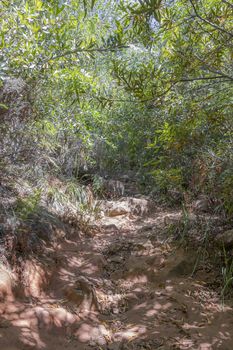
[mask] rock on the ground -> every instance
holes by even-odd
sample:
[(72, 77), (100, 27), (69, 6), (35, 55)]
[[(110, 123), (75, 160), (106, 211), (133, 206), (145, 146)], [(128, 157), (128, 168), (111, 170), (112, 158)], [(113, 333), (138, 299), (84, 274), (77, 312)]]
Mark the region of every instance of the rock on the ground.
[(153, 202), (148, 198), (145, 197), (141, 198), (130, 198), (128, 199), (129, 205), (131, 209), (131, 213), (137, 215), (143, 216), (149, 214), (153, 208)]
[(223, 246), (227, 249), (233, 248), (233, 228), (222, 233), (217, 235), (215, 239), (217, 244), (221, 247), (223, 247)]
[(123, 215), (128, 214), (130, 211), (129, 207), (126, 205), (121, 205), (115, 204), (117, 205), (114, 205), (106, 211), (106, 212), (109, 217), (113, 217)]
[(105, 213), (107, 216), (112, 217), (128, 214), (130, 213), (135, 215), (142, 216), (146, 215), (150, 213), (153, 207), (153, 203), (150, 199), (146, 198), (145, 198), (124, 197), (118, 201), (103, 201), (101, 204), (101, 208)]
[(196, 200), (193, 204), (192, 206), (194, 211), (197, 212), (208, 212), (210, 208), (210, 203), (209, 199), (205, 196), (202, 196)]
[(109, 259), (111, 262), (120, 263), (122, 262), (122, 257), (117, 255), (110, 257), (110, 259)]
[(117, 232), (118, 232), (119, 228), (116, 224), (108, 223), (104, 224), (101, 226), (101, 230), (102, 228), (106, 233)]

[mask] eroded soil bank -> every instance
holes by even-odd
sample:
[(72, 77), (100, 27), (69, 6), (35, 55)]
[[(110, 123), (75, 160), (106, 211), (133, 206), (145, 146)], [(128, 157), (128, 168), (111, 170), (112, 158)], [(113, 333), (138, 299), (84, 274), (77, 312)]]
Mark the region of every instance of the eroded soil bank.
[[(50, 350), (99, 349), (103, 350), (182, 349), (233, 349), (233, 306), (227, 302), (223, 305), (220, 293), (221, 288), (218, 273), (213, 268), (208, 258), (195, 269), (197, 259), (196, 248), (187, 249), (164, 234), (164, 228), (168, 220), (175, 219), (181, 215), (179, 211), (166, 211), (155, 207), (152, 211), (128, 213), (121, 210), (113, 216), (105, 215), (96, 224), (96, 230), (91, 236), (83, 235), (75, 232), (62, 238), (46, 251), (39, 261), (36, 257), (24, 264), (24, 286), (14, 286), (12, 295), (10, 282), (7, 275), (2, 283), (4, 295), (0, 307), (1, 312), (0, 331), (0, 349), (7, 350), (45, 349)], [(123, 206), (121, 200), (117, 205)]]

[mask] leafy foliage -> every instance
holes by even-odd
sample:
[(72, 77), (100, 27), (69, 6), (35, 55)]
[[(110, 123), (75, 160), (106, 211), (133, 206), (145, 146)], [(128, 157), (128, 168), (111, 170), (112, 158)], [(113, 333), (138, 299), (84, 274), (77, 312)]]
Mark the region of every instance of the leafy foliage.
[[(100, 0), (60, 1), (23, 0), (23, 1), (1, 1), (0, 62), (0, 77), (3, 81), (8, 76), (23, 77), (29, 87), (28, 99), (32, 105), (32, 119), (26, 122), (27, 132), (33, 140), (40, 166), (44, 175), (47, 171), (70, 178), (76, 178), (86, 172), (127, 171), (133, 169), (140, 176), (146, 187), (150, 184), (152, 190), (165, 193), (172, 188), (183, 193), (189, 191), (195, 196), (204, 192), (216, 203), (216, 207), (231, 215), (233, 210), (232, 193), (232, 137), (233, 131), (232, 108), (232, 43), (233, 35), (232, 28), (233, 10), (230, 1), (206, 0), (200, 2), (189, 0), (104, 1)], [(3, 99), (1, 103), (1, 110), (8, 106)], [(5, 133), (7, 122), (0, 132)]]

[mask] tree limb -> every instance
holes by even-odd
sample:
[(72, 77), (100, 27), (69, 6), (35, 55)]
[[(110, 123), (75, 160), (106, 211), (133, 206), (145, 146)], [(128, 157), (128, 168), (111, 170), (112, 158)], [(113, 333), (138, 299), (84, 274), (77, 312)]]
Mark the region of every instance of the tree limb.
[(233, 33), (230, 32), (221, 27), (214, 23), (204, 18), (198, 13), (196, 8), (193, 2), (193, 0), (189, 0), (192, 6), (197, 17), (202, 21), (208, 24), (217, 30), (222, 32), (228, 35), (232, 38), (233, 38)]
[(233, 81), (233, 77), (219, 70), (217, 70), (209, 65), (209, 64), (206, 63), (206, 60), (203, 59), (196, 54), (194, 56), (202, 63), (204, 64), (203, 70), (208, 70), (208, 71), (218, 75), (218, 77), (226, 78), (227, 79), (231, 81)]
[[(223, 76), (214, 76), (210, 77), (205, 77), (189, 78), (184, 78), (177, 81), (175, 82), (190, 82), (195, 81), (208, 80), (219, 79), (223, 79)], [(228, 82), (229, 81), (233, 80), (233, 79), (228, 78)], [(226, 82), (226, 79), (225, 80)]]
[(125, 45), (122, 45), (118, 46), (110, 47), (106, 48), (102, 48), (86, 49), (81, 49), (79, 48), (74, 50), (70, 50), (63, 53), (59, 55), (52, 56), (48, 61), (51, 60), (53, 60), (67, 56), (77, 53), (83, 53), (81, 52), (87, 53), (91, 53), (98, 52), (102, 53), (107, 52), (113, 52), (124, 49), (125, 48), (129, 48), (129, 46)]

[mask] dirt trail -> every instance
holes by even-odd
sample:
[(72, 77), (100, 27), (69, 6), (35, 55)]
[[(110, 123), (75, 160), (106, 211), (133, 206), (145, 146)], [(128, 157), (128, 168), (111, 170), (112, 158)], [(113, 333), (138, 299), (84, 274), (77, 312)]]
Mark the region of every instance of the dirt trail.
[(213, 285), (217, 277), (210, 265), (200, 266), (197, 272), (191, 277), (195, 262), (195, 252), (176, 247), (166, 241), (163, 232), (165, 218), (179, 216), (180, 212), (172, 212), (155, 209), (151, 214), (144, 217), (126, 214), (113, 217), (105, 217), (97, 224), (102, 227), (92, 238), (75, 233), (57, 243), (55, 248), (47, 251), (44, 261), (47, 265), (47, 270), (35, 260), (25, 267), (29, 277), (26, 296), (18, 294), (16, 300), (11, 296), (6, 301), (1, 303), (0, 336), (0, 350), (44, 349), (48, 350), (75, 349), (84, 350), (94, 349), (98, 350), (189, 349), (212, 349), (233, 350), (233, 308), (229, 305), (222, 306), (218, 290)]

